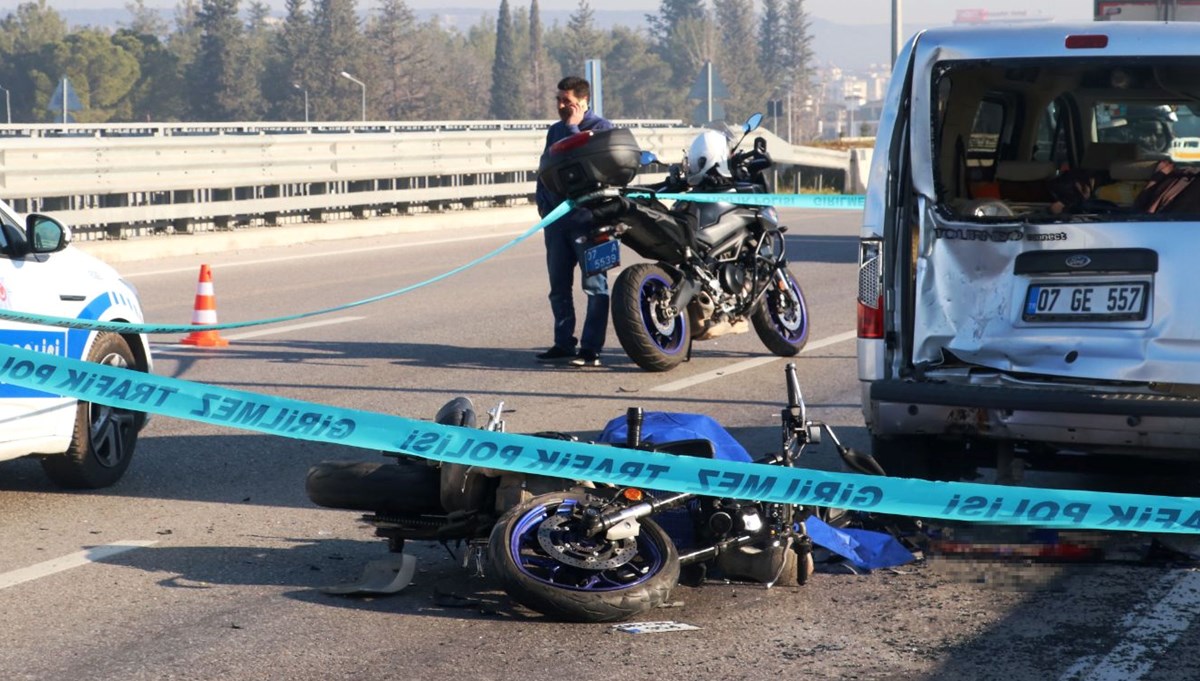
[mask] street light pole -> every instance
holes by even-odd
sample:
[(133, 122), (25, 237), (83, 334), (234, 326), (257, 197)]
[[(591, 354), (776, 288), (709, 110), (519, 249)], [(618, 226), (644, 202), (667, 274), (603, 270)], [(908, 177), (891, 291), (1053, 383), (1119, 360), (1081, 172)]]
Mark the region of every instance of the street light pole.
[(894, 69), (902, 43), (902, 0), (892, 0), (892, 25), (891, 64)]
[(308, 94), (307, 90), (303, 88), (297, 83), (293, 83), (294, 88), (303, 92), (304, 106), (304, 120), (307, 124), (309, 121), (309, 103)]
[(362, 90), (362, 102), (361, 106), (362, 114), (362, 121), (366, 122), (366, 87), (364, 83), (345, 71), (341, 71), (340, 75), (359, 85)]
[(7, 123), (11, 125), (12, 121), (11, 117), (10, 96), (10, 91), (2, 86), (0, 86), (0, 89), (3, 89), (5, 94), (6, 110), (6, 117)]

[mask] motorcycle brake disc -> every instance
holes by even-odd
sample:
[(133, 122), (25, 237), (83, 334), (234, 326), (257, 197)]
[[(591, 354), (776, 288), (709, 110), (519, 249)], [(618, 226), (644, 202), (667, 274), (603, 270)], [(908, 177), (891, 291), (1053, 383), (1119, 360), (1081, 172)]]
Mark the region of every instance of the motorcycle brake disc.
[(551, 558), (566, 565), (592, 570), (603, 570), (615, 568), (628, 563), (637, 553), (636, 538), (632, 537), (618, 540), (583, 538), (579, 540), (574, 539), (574, 533), (560, 526), (572, 521), (571, 516), (555, 515), (547, 518), (539, 524), (537, 536), (539, 544)]

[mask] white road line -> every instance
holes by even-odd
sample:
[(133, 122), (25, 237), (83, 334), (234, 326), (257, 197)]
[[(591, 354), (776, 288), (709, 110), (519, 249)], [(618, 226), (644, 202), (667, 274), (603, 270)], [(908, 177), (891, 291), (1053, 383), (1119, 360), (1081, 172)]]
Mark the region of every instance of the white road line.
[(158, 541), (122, 540), (53, 559), (27, 567), (0, 574), (0, 589), (6, 588), (98, 561), (129, 551), (154, 545)]
[[(468, 236), (389, 245), (382, 245), (337, 251), (321, 251), (316, 253), (225, 263), (218, 265), (221, 270), (254, 265), (275, 263), (315, 258), (326, 258), (334, 256), (408, 248), (456, 243), (516, 236), (522, 234), (525, 230), (483, 235)], [(195, 272), (197, 269), (195, 265), (185, 267), (124, 274), (124, 278), (130, 278), (189, 272)]]
[[(226, 340), (234, 341), (267, 336), (294, 331), (357, 321), (367, 318), (359, 316), (348, 316), (271, 328), (228, 335), (221, 334)], [(193, 346), (178, 344), (154, 344), (153, 348), (189, 349)], [(203, 325), (197, 325), (194, 330), (203, 331)]]
[(1060, 681), (1138, 681), (1153, 669), (1155, 663), (1192, 624), (1200, 605), (1200, 572), (1190, 571), (1182, 574), (1169, 574), (1160, 585), (1169, 589), (1166, 594), (1158, 598), (1137, 617), (1127, 617), (1123, 623), (1127, 630), (1119, 633), (1119, 643), (1103, 657), (1096, 655), (1080, 658), (1060, 677)]
[[(654, 392), (676, 392), (703, 383), (771, 363), (784, 358), (776, 356), (767, 356), (742, 361), (722, 368), (651, 388)], [(804, 353), (856, 338), (857, 331), (850, 331), (808, 343), (801, 352)]]

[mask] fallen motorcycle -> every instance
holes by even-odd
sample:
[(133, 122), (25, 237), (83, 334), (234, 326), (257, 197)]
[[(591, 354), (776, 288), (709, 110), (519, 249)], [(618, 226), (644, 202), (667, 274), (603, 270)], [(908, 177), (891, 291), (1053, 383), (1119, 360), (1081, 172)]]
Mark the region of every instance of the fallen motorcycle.
[[(774, 584), (802, 585), (812, 571), (811, 542), (805, 533), (804, 520), (814, 509), (807, 507), (635, 489), (431, 462), (399, 456), (394, 463), (328, 461), (310, 468), (305, 487), (312, 502), (327, 507), (367, 511), (363, 519), (399, 553), (407, 540), (464, 541), (480, 550), (486, 545), (487, 563), (511, 598), (552, 618), (569, 621), (600, 622), (625, 620), (667, 602), (683, 571), (695, 583), (712, 576)], [(786, 367), (788, 403), (781, 413), (782, 451), (760, 459), (759, 463), (792, 467), (807, 445), (818, 443), (824, 431), (850, 466), (862, 470), (862, 456), (843, 446), (827, 424), (808, 420), (794, 364)], [(724, 458), (720, 436), (664, 440), (642, 429), (649, 415), (635, 408), (605, 429), (622, 437), (612, 443), (628, 448), (682, 455)], [(469, 400), (459, 396), (445, 405), (437, 414), (437, 423), (474, 428), (477, 418)], [(485, 430), (504, 431), (503, 402), (489, 413)], [(575, 439), (559, 433), (537, 433), (545, 437)]]
[(692, 144), (682, 165), (672, 165), (665, 182), (647, 186), (630, 185), (641, 167), (659, 160), (640, 150), (630, 130), (581, 131), (551, 146), (539, 167), (539, 179), (559, 195), (570, 197), (577, 206), (591, 211), (595, 224), (583, 266), (589, 274), (614, 268), (620, 263), (619, 242), (651, 261), (624, 268), (612, 287), (613, 328), (625, 352), (639, 367), (651, 371), (668, 371), (691, 355), (691, 343), (747, 331), (751, 325), (766, 348), (779, 356), (794, 356), (804, 347), (809, 336), (809, 319), (804, 294), (787, 264), (784, 231), (775, 208), (680, 200), (669, 208), (655, 197), (660, 193), (727, 193), (734, 202), (738, 193), (766, 193), (766, 170), (773, 165), (762, 136), (755, 139), (751, 150), (739, 152), (738, 145), (761, 123), (762, 114), (754, 114), (742, 128), (742, 137), (731, 151), (726, 134), (715, 130), (704, 131)]

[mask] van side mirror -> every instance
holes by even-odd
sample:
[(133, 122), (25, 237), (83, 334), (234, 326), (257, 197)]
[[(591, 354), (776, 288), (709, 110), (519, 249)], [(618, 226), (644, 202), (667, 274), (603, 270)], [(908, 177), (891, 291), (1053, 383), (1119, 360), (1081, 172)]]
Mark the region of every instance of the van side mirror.
[(31, 253), (53, 253), (63, 250), (70, 241), (71, 234), (69, 229), (55, 219), (45, 215), (35, 213), (27, 216), (26, 221), (26, 241)]

